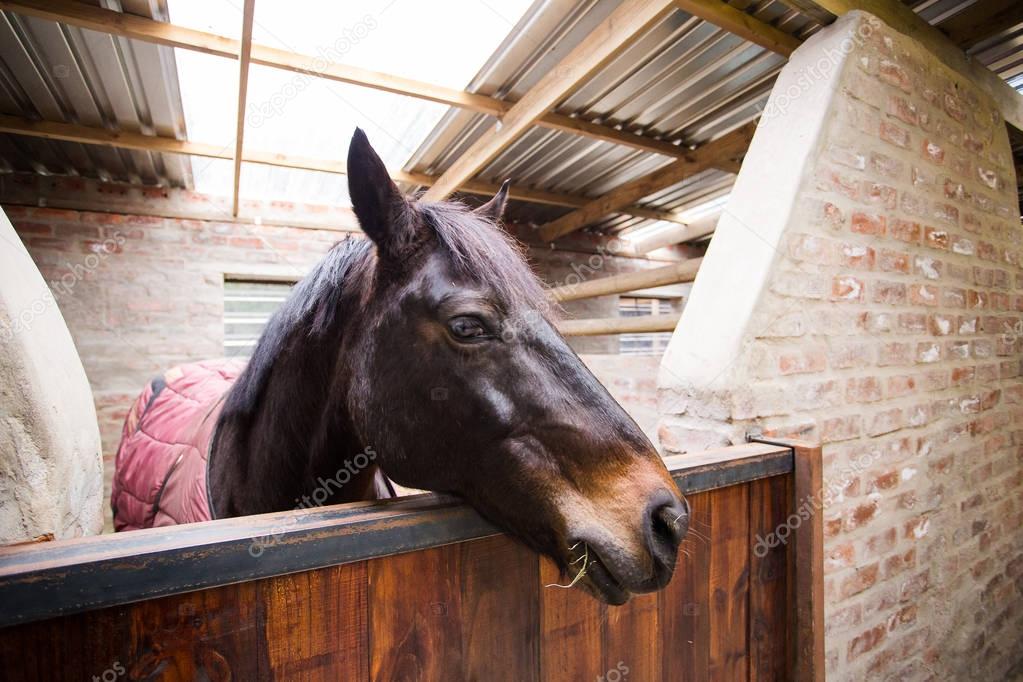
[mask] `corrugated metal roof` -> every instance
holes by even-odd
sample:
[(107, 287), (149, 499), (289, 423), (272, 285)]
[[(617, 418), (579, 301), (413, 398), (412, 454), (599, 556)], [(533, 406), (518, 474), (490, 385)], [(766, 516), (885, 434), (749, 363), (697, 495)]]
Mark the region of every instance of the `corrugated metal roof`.
[[(1023, 93), (1023, 22), (1012, 25), (1006, 25), (1002, 30), (988, 38), (967, 46), (966, 52), (1008, 82), (1015, 88)], [(906, 4), (913, 8), (919, 15), (930, 23), (938, 26), (962, 12), (984, 2), (984, 0), (907, 0)]]
[[(184, 139), (186, 135), (173, 50), (7, 12), (0, 12), (0, 111), (30, 119), (70, 123)], [(32, 171), (45, 174), (78, 175), (109, 180), (191, 187), (190, 162), (181, 156), (137, 151), (11, 135), (0, 135), (0, 168), (9, 171)], [(166, 21), (167, 12), (164, 0), (102, 0), (102, 7)]]
[[(785, 58), (677, 9), (663, 19), (560, 104), (557, 112), (622, 128), (640, 134), (689, 145), (704, 144), (757, 117), (764, 106)], [(670, 162), (668, 157), (546, 129), (534, 128), (519, 138), (479, 173), (477, 178), (495, 183), (510, 177), (515, 184), (535, 189), (595, 197)], [(535, 4), (467, 89), (508, 100), (517, 100), (619, 4), (620, 0), (573, 0)], [(491, 125), (491, 117), (455, 110), (448, 112), (405, 166), (406, 170), (440, 175)], [(643, 199), (642, 206), (662, 210), (676, 210), (726, 193), (735, 176), (716, 170), (700, 174)], [(729, 4), (803, 40), (821, 27), (815, 21), (774, 0), (733, 0)], [(1019, 33), (977, 56), (1006, 78), (1020, 64), (1008, 62), (1021, 56)], [(512, 202), (508, 212), (510, 219), (542, 224), (572, 209)], [(940, 22), (970, 4), (970, 0), (926, 0), (908, 3), (929, 21)], [(596, 232), (615, 233), (632, 230), (651, 221), (615, 214), (589, 227)], [(1007, 60), (1002, 51), (1013, 49), (1015, 56)]]
[[(705, 143), (759, 116), (785, 58), (677, 9), (664, 18), (577, 89), (557, 108), (558, 112), (652, 137), (690, 145)], [(547, 191), (596, 197), (671, 162), (671, 158), (549, 129), (534, 128), (523, 135), (480, 172), (478, 178), (496, 182), (510, 177), (517, 184)], [(472, 91), (516, 101), (618, 5), (621, 0), (576, 0), (568, 2), (536, 3), (467, 89)], [(447, 169), (491, 124), (488, 116), (453, 110), (445, 116), (404, 168), (436, 175)], [(729, 187), (734, 176), (716, 170), (700, 174), (644, 199), (643, 206), (672, 211)], [(802, 39), (819, 28), (814, 21), (773, 0), (755, 4), (754, 16)], [(570, 209), (513, 202), (508, 212), (511, 219), (540, 223), (553, 219)], [(617, 233), (650, 222), (616, 214), (591, 227), (599, 231)], [(732, 2), (735, 7), (748, 8), (752, 3)]]

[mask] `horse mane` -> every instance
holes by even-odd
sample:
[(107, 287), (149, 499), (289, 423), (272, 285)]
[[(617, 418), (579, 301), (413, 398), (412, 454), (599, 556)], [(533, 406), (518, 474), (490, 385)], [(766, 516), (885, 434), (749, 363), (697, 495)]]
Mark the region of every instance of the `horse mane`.
[[(254, 415), (276, 360), (297, 332), (314, 337), (336, 327), (343, 297), (348, 293), (353, 280), (370, 281), (363, 276), (376, 257), (370, 239), (350, 237), (336, 243), (306, 277), (297, 283), (286, 300), (270, 318), (245, 368), (227, 396), (222, 416)], [(449, 256), (456, 271), (467, 279), (490, 287), (497, 297), (497, 302), (507, 310), (520, 309), (542, 310), (549, 314), (545, 286), (528, 266), (523, 246), (493, 221), (470, 210), (458, 202), (409, 202), (411, 206), (435, 236), (438, 244)]]

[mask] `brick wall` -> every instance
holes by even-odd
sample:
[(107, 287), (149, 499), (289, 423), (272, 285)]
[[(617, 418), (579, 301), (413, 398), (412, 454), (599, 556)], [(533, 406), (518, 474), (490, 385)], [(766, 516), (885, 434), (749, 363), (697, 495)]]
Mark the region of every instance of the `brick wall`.
[(1004, 679), (1010, 667), (1023, 659), (1023, 385), (1020, 380), (1023, 242), (1006, 128), (987, 97), (909, 40), (864, 14), (852, 13), (806, 43), (793, 57), (776, 86), (671, 347), (661, 376), (662, 440), (667, 450), (684, 451), (740, 440), (749, 431), (823, 441), (825, 448), (826, 665), (831, 679)]
[[(225, 274), (299, 279), (346, 231), (212, 219), (199, 220), (173, 217), (195, 205), (212, 216), (225, 216), (220, 201), (183, 191), (142, 189), (83, 180), (7, 176), (0, 201), (51, 289), (71, 332), (93, 390), (104, 450), (107, 498), (113, 461), (125, 412), (147, 381), (175, 364), (223, 355), (223, 283)], [(662, 265), (651, 260), (609, 256), (592, 237), (580, 236), (568, 250), (534, 249), (530, 255), (540, 275), (554, 284), (562, 284), (572, 272), (582, 272), (586, 278), (608, 276), (632, 269)], [(608, 355), (587, 355), (587, 361), (628, 409), (633, 410), (652, 436), (655, 430), (655, 363), (648, 358), (619, 359)], [(356, 230), (350, 210), (276, 204), (247, 207), (282, 223), (318, 217), (321, 223)], [(611, 296), (566, 304), (569, 314), (584, 317), (614, 316), (618, 297)], [(576, 350), (595, 352), (616, 350), (617, 340), (604, 338), (581, 340)], [(121, 212), (26, 206), (18, 204), (33, 196), (61, 206), (108, 207)]]

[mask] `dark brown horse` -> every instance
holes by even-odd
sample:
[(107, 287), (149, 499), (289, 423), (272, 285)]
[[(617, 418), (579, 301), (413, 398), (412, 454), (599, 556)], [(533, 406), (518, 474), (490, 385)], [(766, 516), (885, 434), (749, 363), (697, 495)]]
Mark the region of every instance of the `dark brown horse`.
[(490, 202), (472, 212), (460, 204), (419, 202), (404, 198), (360, 129), (352, 139), (348, 156), (349, 190), (354, 211), (369, 240), (351, 239), (338, 244), (300, 284), (270, 321), (250, 361), (224, 400), (209, 456), (208, 493), (213, 517), (229, 517), (290, 509), (309, 504), (372, 499), (380, 494), (377, 465), (400, 485), (458, 494), (490, 521), (556, 561), (573, 581), (607, 603), (625, 603), (630, 594), (662, 588), (672, 576), (678, 546), (688, 527), (688, 509), (650, 441), (571, 350), (549, 320), (545, 292), (517, 247), (497, 225), (507, 196), (507, 184)]

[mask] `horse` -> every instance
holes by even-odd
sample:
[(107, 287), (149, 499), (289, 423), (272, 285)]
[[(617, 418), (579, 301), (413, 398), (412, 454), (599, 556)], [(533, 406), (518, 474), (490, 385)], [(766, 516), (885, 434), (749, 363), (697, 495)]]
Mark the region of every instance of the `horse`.
[[(672, 577), (679, 546), (688, 529), (690, 511), (653, 445), (555, 330), (556, 313), (520, 247), (499, 225), (508, 196), (508, 182), (486, 203), (474, 209), (454, 202), (426, 202), (402, 195), (363, 131), (357, 128), (349, 145), (347, 166), (350, 200), (366, 239), (352, 237), (336, 244), (271, 317), (246, 366), (204, 363), (176, 368), (153, 381), (140, 395), (128, 417), (118, 453), (112, 501), (119, 529), (232, 517), (392, 496), (388, 478), (403, 486), (458, 495), (493, 524), (554, 561), (573, 584), (608, 604), (624, 604), (631, 595), (661, 589)], [(201, 503), (180, 501), (198, 492)]]

